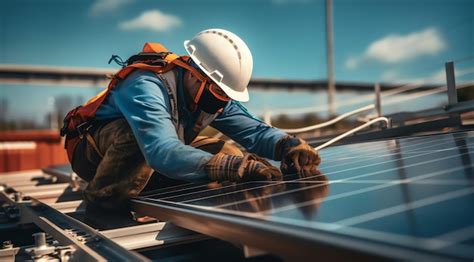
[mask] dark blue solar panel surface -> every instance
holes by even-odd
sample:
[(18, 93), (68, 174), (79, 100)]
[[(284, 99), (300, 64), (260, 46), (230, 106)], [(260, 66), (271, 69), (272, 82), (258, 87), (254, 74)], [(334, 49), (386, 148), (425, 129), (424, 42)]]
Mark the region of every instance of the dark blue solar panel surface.
[(211, 184), (207, 185), (191, 184), (173, 187), (159, 193), (143, 197), (144, 200), (163, 204), (172, 203), (185, 208), (190, 207), (204, 209), (209, 212), (238, 215), (298, 228), (323, 230), (429, 252), (436, 254), (472, 259), (474, 254), (474, 131), (438, 135), (413, 137), (331, 147), (321, 150), (322, 163), (320, 167), (321, 174), (312, 177), (300, 178), (294, 175), (286, 175), (284, 181), (262, 182), (222, 185)]

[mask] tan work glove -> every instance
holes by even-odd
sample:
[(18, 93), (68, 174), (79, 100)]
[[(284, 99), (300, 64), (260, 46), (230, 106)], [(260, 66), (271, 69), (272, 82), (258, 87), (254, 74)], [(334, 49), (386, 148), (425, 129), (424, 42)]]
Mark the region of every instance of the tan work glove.
[(285, 136), (277, 143), (276, 150), (276, 159), (281, 160), (281, 164), (280, 169), (284, 174), (288, 174), (297, 173), (299, 177), (307, 177), (317, 175), (317, 166), (320, 164), (321, 160), (317, 151), (314, 150), (307, 142), (300, 138), (289, 136)]
[(231, 155), (227, 155), (219, 152), (218, 154), (214, 155), (205, 166), (205, 170), (211, 181), (216, 181), (221, 182), (225, 181), (238, 182), (256, 181), (263, 180), (281, 180), (282, 175), (279, 169), (271, 165), (268, 161), (253, 154), (246, 154), (244, 157)]

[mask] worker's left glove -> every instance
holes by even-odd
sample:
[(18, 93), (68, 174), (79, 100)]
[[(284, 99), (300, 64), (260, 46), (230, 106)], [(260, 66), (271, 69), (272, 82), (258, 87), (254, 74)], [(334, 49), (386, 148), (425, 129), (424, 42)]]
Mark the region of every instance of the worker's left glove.
[(306, 177), (313, 176), (317, 174), (317, 166), (320, 164), (321, 160), (317, 151), (316, 151), (305, 141), (303, 139), (292, 136), (285, 136), (277, 143), (276, 150), (276, 159), (281, 161), (280, 169), (284, 174), (288, 174), (297, 173), (301, 177)]
[(280, 171), (266, 160), (254, 154), (246, 154), (243, 157), (239, 156), (229, 155), (222, 153), (217, 153), (205, 165), (204, 169), (211, 181), (224, 182), (222, 181), (241, 182), (271, 180), (281, 180), (282, 175)]

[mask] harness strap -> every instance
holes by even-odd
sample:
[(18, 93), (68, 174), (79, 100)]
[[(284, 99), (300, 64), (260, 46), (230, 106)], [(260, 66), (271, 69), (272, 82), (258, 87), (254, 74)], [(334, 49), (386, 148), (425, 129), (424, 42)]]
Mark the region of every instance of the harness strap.
[[(209, 82), (208, 78), (188, 63), (190, 57), (186, 56), (179, 56), (168, 51), (165, 47), (158, 43), (146, 43), (143, 49), (143, 53), (162, 53), (166, 56), (162, 57), (166, 64), (149, 64), (138, 62), (128, 65), (117, 72), (104, 90), (89, 100), (84, 105), (73, 110), (66, 116), (64, 126), (61, 133), (66, 136), (66, 142), (65, 146), (67, 150), (69, 159), (71, 161), (74, 150), (77, 145), (85, 135), (88, 142), (101, 157), (104, 157), (91, 135), (85, 132), (81, 135), (77, 133), (76, 127), (84, 123), (88, 122), (95, 117), (95, 113), (107, 97), (110, 91), (122, 80), (135, 70), (140, 69), (154, 72), (158, 75), (168, 72), (177, 66), (185, 69), (189, 71), (197, 78), (201, 81), (200, 93), (204, 86)], [(172, 107), (177, 111), (177, 104), (176, 97), (171, 97), (172, 103)], [(175, 124), (178, 119), (173, 118)], [(164, 81), (163, 81), (165, 85), (170, 85)], [(201, 119), (197, 125), (199, 128)]]
[(87, 134), (86, 132), (85, 137), (90, 145), (91, 145), (98, 155), (102, 158), (105, 156), (100, 152), (100, 151), (92, 136), (88, 133)]

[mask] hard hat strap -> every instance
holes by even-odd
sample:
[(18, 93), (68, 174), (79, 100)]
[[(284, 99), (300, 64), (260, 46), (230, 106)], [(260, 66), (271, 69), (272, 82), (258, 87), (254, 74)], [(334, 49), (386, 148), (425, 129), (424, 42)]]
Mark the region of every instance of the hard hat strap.
[(227, 96), (222, 95), (218, 93), (215, 89), (215, 88), (219, 88), (216, 84), (212, 83), (210, 84), (209, 84), (208, 88), (211, 94), (216, 98), (222, 101), (226, 102), (230, 101), (230, 98)]
[(201, 84), (198, 90), (194, 99), (195, 104), (199, 104), (198, 103), (201, 97), (206, 85), (206, 81), (201, 81)]

